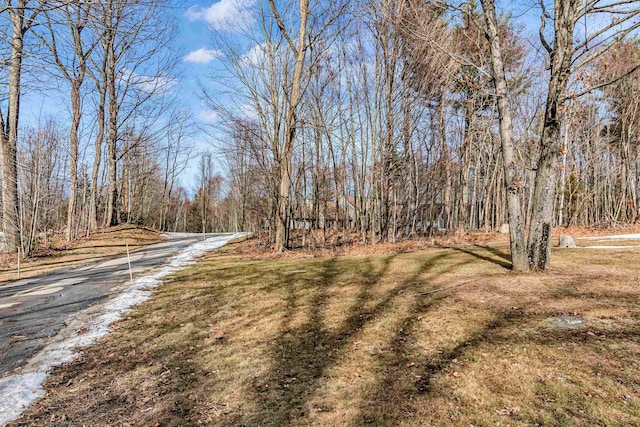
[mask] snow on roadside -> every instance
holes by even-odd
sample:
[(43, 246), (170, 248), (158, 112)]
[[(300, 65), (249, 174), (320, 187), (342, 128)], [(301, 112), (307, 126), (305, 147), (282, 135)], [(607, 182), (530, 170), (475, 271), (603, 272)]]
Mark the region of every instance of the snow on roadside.
[(620, 235), (600, 236), (580, 237), (576, 239), (583, 240), (607, 241), (614, 240), (612, 241), (619, 240), (640, 240), (640, 234), (624, 234)]
[(203, 236), (203, 233), (194, 233), (172, 232), (165, 232), (160, 236), (170, 239), (198, 238), (202, 239), (204, 235), (204, 237), (214, 237), (229, 236), (234, 234), (232, 233), (205, 233)]
[(33, 363), (29, 362), (23, 372), (0, 379), (0, 426), (19, 417), (22, 412), (34, 401), (45, 394), (42, 385), (52, 368), (73, 360), (78, 350), (93, 343), (110, 332), (110, 325), (120, 319), (122, 315), (131, 311), (131, 307), (139, 304), (151, 297), (152, 289), (162, 284), (162, 279), (190, 264), (195, 263), (197, 258), (210, 251), (220, 248), (233, 239), (244, 237), (248, 233), (237, 233), (225, 235), (218, 235), (193, 244), (189, 246), (170, 259), (168, 264), (143, 277), (136, 279), (133, 284), (104, 304), (99, 315), (90, 321), (76, 333), (67, 338), (47, 347), (32, 359)]
[[(598, 242), (609, 242), (607, 243), (618, 242), (622, 243), (625, 241), (635, 241), (640, 240), (640, 234), (623, 234), (619, 235), (599, 236), (580, 237), (575, 240), (582, 240)], [(594, 245), (592, 246), (580, 246), (580, 248), (587, 249), (632, 249), (639, 248), (640, 245)]]
[(596, 245), (592, 246), (584, 246), (578, 248), (587, 249), (633, 249), (640, 248), (640, 245)]

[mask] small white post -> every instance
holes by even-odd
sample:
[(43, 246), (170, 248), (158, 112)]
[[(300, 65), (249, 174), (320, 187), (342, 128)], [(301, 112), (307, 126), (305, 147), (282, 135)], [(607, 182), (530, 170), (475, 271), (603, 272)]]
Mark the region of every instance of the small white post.
[(130, 279), (131, 284), (133, 284), (132, 269), (131, 270), (130, 254), (129, 250), (128, 245), (129, 244), (125, 243), (126, 247), (128, 263)]
[(21, 270), (20, 261), (21, 263), (20, 254), (20, 247), (18, 247), (17, 256), (17, 275), (19, 280), (21, 277)]

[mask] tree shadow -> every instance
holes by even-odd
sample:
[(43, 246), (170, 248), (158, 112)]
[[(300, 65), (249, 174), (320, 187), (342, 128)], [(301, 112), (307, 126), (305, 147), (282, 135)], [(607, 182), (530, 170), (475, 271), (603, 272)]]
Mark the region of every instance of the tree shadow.
[[(480, 346), (506, 346), (522, 343), (545, 346), (556, 346), (568, 343), (589, 345), (595, 348), (601, 348), (603, 339), (611, 341), (637, 341), (640, 334), (640, 327), (636, 324), (618, 332), (606, 329), (599, 333), (596, 327), (591, 326), (587, 330), (596, 332), (585, 333), (585, 328), (569, 329), (557, 329), (550, 327), (538, 327), (525, 333), (518, 325), (539, 325), (554, 315), (550, 311), (529, 312), (522, 308), (514, 307), (498, 310), (489, 321), (482, 325), (464, 340), (449, 348), (433, 349), (439, 356), (430, 358), (417, 356), (411, 352), (411, 346), (417, 342), (416, 332), (417, 322), (421, 315), (433, 310), (446, 299), (443, 294), (440, 298), (417, 298), (407, 316), (398, 321), (396, 328), (397, 332), (388, 344), (389, 351), (381, 355), (379, 360), (384, 373), (377, 381), (372, 392), (367, 395), (360, 406), (358, 416), (352, 425), (395, 425), (410, 418), (415, 412), (416, 398), (427, 395), (432, 396), (439, 391), (434, 387), (434, 380), (440, 373), (453, 371), (456, 360), (463, 358), (467, 352)], [(557, 295), (554, 293), (542, 300), (557, 300)], [(602, 301), (593, 296), (592, 301)]]
[(524, 312), (519, 310), (510, 310), (498, 313), (492, 320), (477, 331), (468, 339), (449, 349), (440, 349), (438, 357), (420, 360), (412, 359), (410, 353), (410, 346), (416, 341), (415, 326), (419, 317), (445, 300), (447, 296), (443, 295), (435, 299), (431, 298), (427, 301), (423, 298), (418, 298), (408, 316), (400, 321), (398, 331), (389, 344), (390, 351), (380, 359), (386, 373), (378, 381), (372, 393), (365, 398), (354, 425), (394, 425), (412, 415), (414, 402), (417, 396), (432, 393), (432, 382), (436, 375), (444, 371), (456, 360), (462, 357), (468, 349), (491, 340), (494, 332), (522, 319)]
[(480, 245), (476, 244), (475, 247), (483, 249), (504, 260), (511, 264), (511, 259), (510, 254), (499, 249), (495, 247), (487, 245)]
[(451, 246), (445, 248), (449, 249), (467, 254), (479, 259), (485, 261), (495, 264), (506, 269), (512, 270), (512, 264), (508, 255), (505, 254), (497, 249), (486, 246), (475, 245), (474, 248), (480, 248), (489, 252), (494, 255), (496, 255), (499, 259), (468, 249), (461, 247)]
[(312, 299), (308, 310), (308, 320), (298, 327), (290, 328), (290, 319), (297, 307), (293, 280), (287, 280), (284, 285), (289, 287), (286, 303), (290, 313), (283, 323), (285, 327), (273, 342), (272, 351), (273, 366), (266, 374), (254, 379), (253, 387), (257, 403), (255, 411), (245, 417), (244, 425), (285, 425), (306, 415), (306, 403), (317, 387), (326, 370), (334, 365), (353, 336), (363, 329), (369, 322), (379, 316), (391, 307), (393, 302), (401, 293), (419, 285), (415, 280), (422, 274), (433, 268), (447, 254), (441, 254), (425, 260), (412, 276), (380, 297), (374, 298), (372, 289), (388, 272), (394, 256), (386, 257), (381, 268), (377, 269), (368, 260), (364, 260), (359, 271), (361, 275), (361, 284), (354, 301), (345, 318), (338, 327), (329, 328), (323, 325), (325, 320), (324, 309), (329, 295), (328, 288), (333, 285), (340, 272), (337, 268), (335, 258), (325, 263), (320, 282), (314, 288), (315, 294)]
[(522, 322), (526, 316), (523, 310), (519, 309), (509, 309), (496, 314), (493, 319), (478, 330), (468, 339), (448, 350), (443, 352), (441, 357), (423, 362), (421, 371), (422, 373), (415, 383), (415, 390), (420, 394), (430, 394), (432, 391), (432, 381), (437, 374), (442, 371), (451, 364), (453, 360), (458, 359), (469, 349), (477, 346), (483, 343), (493, 343), (497, 332), (517, 322)]

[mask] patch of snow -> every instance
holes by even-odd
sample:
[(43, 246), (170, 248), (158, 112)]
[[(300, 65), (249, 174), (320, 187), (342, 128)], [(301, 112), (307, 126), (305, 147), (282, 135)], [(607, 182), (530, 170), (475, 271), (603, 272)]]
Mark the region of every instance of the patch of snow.
[(0, 426), (18, 418), (23, 411), (35, 400), (45, 394), (44, 390), (41, 386), (47, 375), (43, 371), (23, 374), (13, 375), (0, 380)]
[(640, 240), (640, 234), (624, 234), (622, 235), (600, 236), (584, 237), (578, 238), (581, 240), (608, 241), (609, 240)]
[(0, 379), (0, 426), (18, 418), (23, 411), (34, 401), (45, 394), (42, 384), (51, 369), (73, 360), (78, 350), (93, 343), (110, 332), (110, 325), (120, 319), (122, 315), (131, 311), (131, 307), (139, 304), (151, 297), (152, 289), (162, 284), (162, 279), (188, 265), (195, 263), (197, 258), (210, 251), (220, 248), (231, 240), (246, 236), (247, 232), (233, 234), (219, 235), (192, 244), (170, 259), (167, 265), (146, 276), (136, 279), (133, 284), (104, 304), (99, 315), (91, 320), (74, 334), (69, 337), (51, 345), (33, 358), (34, 363), (29, 363), (22, 373)]
[(606, 246), (608, 245), (596, 245), (592, 246), (584, 246), (580, 248), (591, 249), (629, 249), (640, 248), (640, 245), (624, 245), (618, 246), (612, 245)]
[[(203, 236), (203, 233), (193, 233), (171, 232), (165, 232), (160, 236), (170, 239), (179, 239), (194, 238), (198, 238), (203, 240), (208, 237), (213, 237), (230, 236), (234, 233), (205, 233)], [(247, 235), (242, 233), (237, 233), (243, 235), (241, 236)]]

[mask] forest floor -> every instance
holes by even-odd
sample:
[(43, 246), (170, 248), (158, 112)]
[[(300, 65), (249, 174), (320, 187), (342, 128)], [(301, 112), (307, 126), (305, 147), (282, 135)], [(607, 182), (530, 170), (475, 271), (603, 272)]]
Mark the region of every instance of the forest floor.
[(503, 241), (411, 250), (389, 248), (385, 253), (272, 259), (258, 255), (250, 241), (227, 246), (182, 271), (114, 327), (114, 332), (81, 354), (75, 361), (56, 370), (45, 384), (47, 392), (15, 425), (129, 425), (162, 426), (197, 425), (395, 425), (474, 425), (640, 425), (640, 266), (638, 249), (554, 249), (551, 270), (545, 273), (513, 274), (508, 269), (507, 246)]
[[(103, 229), (87, 237), (80, 238), (70, 243), (65, 242), (62, 235), (52, 235), (47, 246), (36, 249), (31, 257), (23, 258), (20, 264), (21, 269), (20, 278), (27, 278), (83, 264), (100, 259), (125, 254), (127, 244), (130, 251), (162, 241), (160, 232), (147, 228), (130, 225), (122, 225)], [(17, 279), (17, 256), (13, 254), (0, 254), (0, 287), (3, 282)]]

